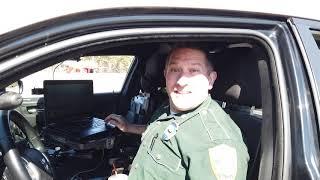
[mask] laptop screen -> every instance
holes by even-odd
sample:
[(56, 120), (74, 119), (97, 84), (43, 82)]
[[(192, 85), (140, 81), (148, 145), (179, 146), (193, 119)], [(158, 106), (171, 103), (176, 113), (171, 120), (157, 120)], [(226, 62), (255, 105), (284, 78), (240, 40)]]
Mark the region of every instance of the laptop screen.
[(44, 93), (45, 109), (46, 119), (47, 123), (65, 123), (73, 121), (77, 121), (77, 118), (82, 118), (86, 116), (91, 116), (92, 112), (93, 83), (92, 80), (44, 80)]

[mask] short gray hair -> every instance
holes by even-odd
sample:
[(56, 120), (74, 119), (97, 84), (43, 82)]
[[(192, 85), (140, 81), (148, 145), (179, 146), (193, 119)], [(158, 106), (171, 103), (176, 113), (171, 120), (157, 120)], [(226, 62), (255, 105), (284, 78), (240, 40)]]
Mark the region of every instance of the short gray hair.
[(207, 61), (208, 65), (210, 69), (210, 71), (214, 71), (214, 65), (210, 60), (210, 56), (208, 52), (207, 47), (200, 43), (192, 42), (179, 42), (181, 43), (176, 43), (169, 52), (167, 58), (166, 57), (165, 68), (166, 68), (170, 58), (171, 58), (172, 53), (178, 49), (186, 48), (191, 49), (197, 50), (202, 52), (204, 54)]

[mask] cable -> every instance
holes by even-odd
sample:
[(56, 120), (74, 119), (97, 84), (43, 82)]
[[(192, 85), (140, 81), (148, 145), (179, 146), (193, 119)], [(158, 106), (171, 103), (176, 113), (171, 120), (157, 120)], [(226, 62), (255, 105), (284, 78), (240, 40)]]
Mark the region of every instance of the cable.
[(103, 164), (104, 160), (104, 149), (102, 149), (102, 155), (100, 163), (95, 167), (94, 168), (82, 171), (79, 172), (73, 175), (70, 180), (77, 180), (75, 178), (79, 176), (81, 174), (91, 172), (95, 170)]
[(55, 71), (64, 61), (60, 62), (56, 67), (55, 66), (52, 73), (52, 77), (54, 81), (54, 77)]

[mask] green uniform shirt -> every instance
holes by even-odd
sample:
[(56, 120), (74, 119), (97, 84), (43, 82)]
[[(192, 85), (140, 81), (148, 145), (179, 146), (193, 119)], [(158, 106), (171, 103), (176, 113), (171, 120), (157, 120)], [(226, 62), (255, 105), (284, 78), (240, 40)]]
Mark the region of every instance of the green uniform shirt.
[(169, 106), (164, 107), (155, 113), (152, 119), (153, 121), (142, 135), (142, 142), (132, 165), (129, 176), (129, 180), (154, 180), (152, 179), (175, 180), (185, 179), (189, 180), (238, 179), (246, 180), (247, 166), (249, 158), (247, 148), (242, 139), (241, 131), (229, 116), (222, 109), (219, 105), (209, 97), (198, 107), (194, 110), (174, 115), (169, 115)]

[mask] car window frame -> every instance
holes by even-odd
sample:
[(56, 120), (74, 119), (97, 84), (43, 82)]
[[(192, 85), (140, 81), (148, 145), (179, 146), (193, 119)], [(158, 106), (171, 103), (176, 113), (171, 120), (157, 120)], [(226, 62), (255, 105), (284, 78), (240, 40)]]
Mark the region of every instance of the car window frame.
[[(282, 96), (277, 98), (281, 101), (274, 104), (275, 106), (281, 104), (278, 108), (282, 109), (281, 114), (279, 117), (285, 123), (284, 127), (288, 127), (289, 119), (289, 111), (285, 104), (288, 104), (288, 98), (285, 92), (286, 87), (282, 65), (278, 51), (272, 39), (268, 36), (260, 31), (257, 30), (229, 28), (195, 28), (177, 27), (171, 28), (165, 27), (167, 28), (141, 28), (131, 29), (113, 30), (113, 36), (117, 35), (116, 31), (123, 33), (119, 36), (121, 37), (125, 36), (128, 32), (136, 34), (139, 38), (143, 37), (142, 35), (148, 36), (148, 34), (155, 34), (159, 37), (159, 34), (165, 34), (166, 37), (170, 37), (166, 34), (177, 33), (182, 35), (189, 34), (205, 34), (206, 36), (213, 35), (217, 36), (226, 35), (234, 35), (239, 36), (239, 34), (244, 37), (250, 37), (262, 42), (267, 47), (271, 47), (270, 53), (274, 53), (269, 57), (274, 57), (275, 60), (277, 76), (280, 79), (277, 79), (279, 86), (279, 94), (276, 96)], [(79, 41), (79, 37), (68, 39), (57, 43), (62, 43), (62, 45), (56, 43), (53, 48), (49, 46), (41, 48), (31, 52), (31, 55), (27, 53), (18, 57), (13, 58), (11, 61), (18, 59), (18, 62), (26, 63), (33, 60), (36, 57), (42, 56), (48, 53), (52, 53), (56, 51), (61, 51), (66, 48), (67, 41), (69, 40), (70, 42), (69, 46), (72, 47), (76, 46), (75, 42), (80, 42), (80, 44), (89, 43), (96, 43), (97, 39), (104, 39), (104, 36), (109, 34), (111, 32), (100, 32), (92, 35), (95, 37), (90, 36), (91, 34), (84, 35), (84, 40), (89, 42)], [(285, 128), (284, 129), (286, 136), (283, 137), (283, 141), (282, 143), (286, 144), (282, 150), (286, 151), (280, 154), (286, 154), (286, 158), (282, 158), (277, 160), (278, 166), (280, 163), (282, 168), (276, 170), (282, 172), (276, 174), (287, 176), (287, 172), (283, 172), (290, 163), (290, 150), (285, 148), (291, 147), (289, 139), (290, 139), (290, 133), (288, 133), (289, 129)], [(271, 163), (266, 166), (273, 166), (273, 164)], [(266, 175), (271, 177), (271, 172)]]
[[(319, 59), (320, 55), (320, 51), (311, 32), (312, 29), (320, 32), (320, 22), (318, 21), (310, 20), (299, 18), (291, 18), (288, 23), (291, 23), (301, 51), (304, 61), (305, 66), (307, 70), (308, 76), (310, 80), (311, 87), (315, 102), (316, 109), (318, 120), (318, 124), (320, 124), (320, 63)], [(320, 130), (320, 125), (319, 128)]]
[[(316, 57), (320, 57), (319, 49), (311, 32), (314, 29), (320, 29), (319, 21), (315, 21), (299, 18), (289, 18), (287, 21), (291, 29), (292, 34), (295, 41), (293, 47), (296, 46), (296, 50), (300, 65), (295, 69), (303, 69), (303, 74), (298, 75), (300, 85), (297, 91), (301, 91), (304, 95), (296, 98), (302, 100), (299, 104), (299, 113), (296, 115), (300, 116), (300, 126), (296, 133), (299, 133), (299, 141), (295, 140), (300, 145), (303, 150), (301, 157), (303, 156), (304, 161), (295, 162), (306, 167), (304, 171), (308, 171), (311, 179), (320, 179), (320, 163), (319, 156), (320, 152), (319, 131), (320, 128), (319, 123), (319, 104), (319, 79), (315, 79), (320, 77), (320, 65)], [(303, 89), (304, 80), (307, 84), (307, 89)]]

